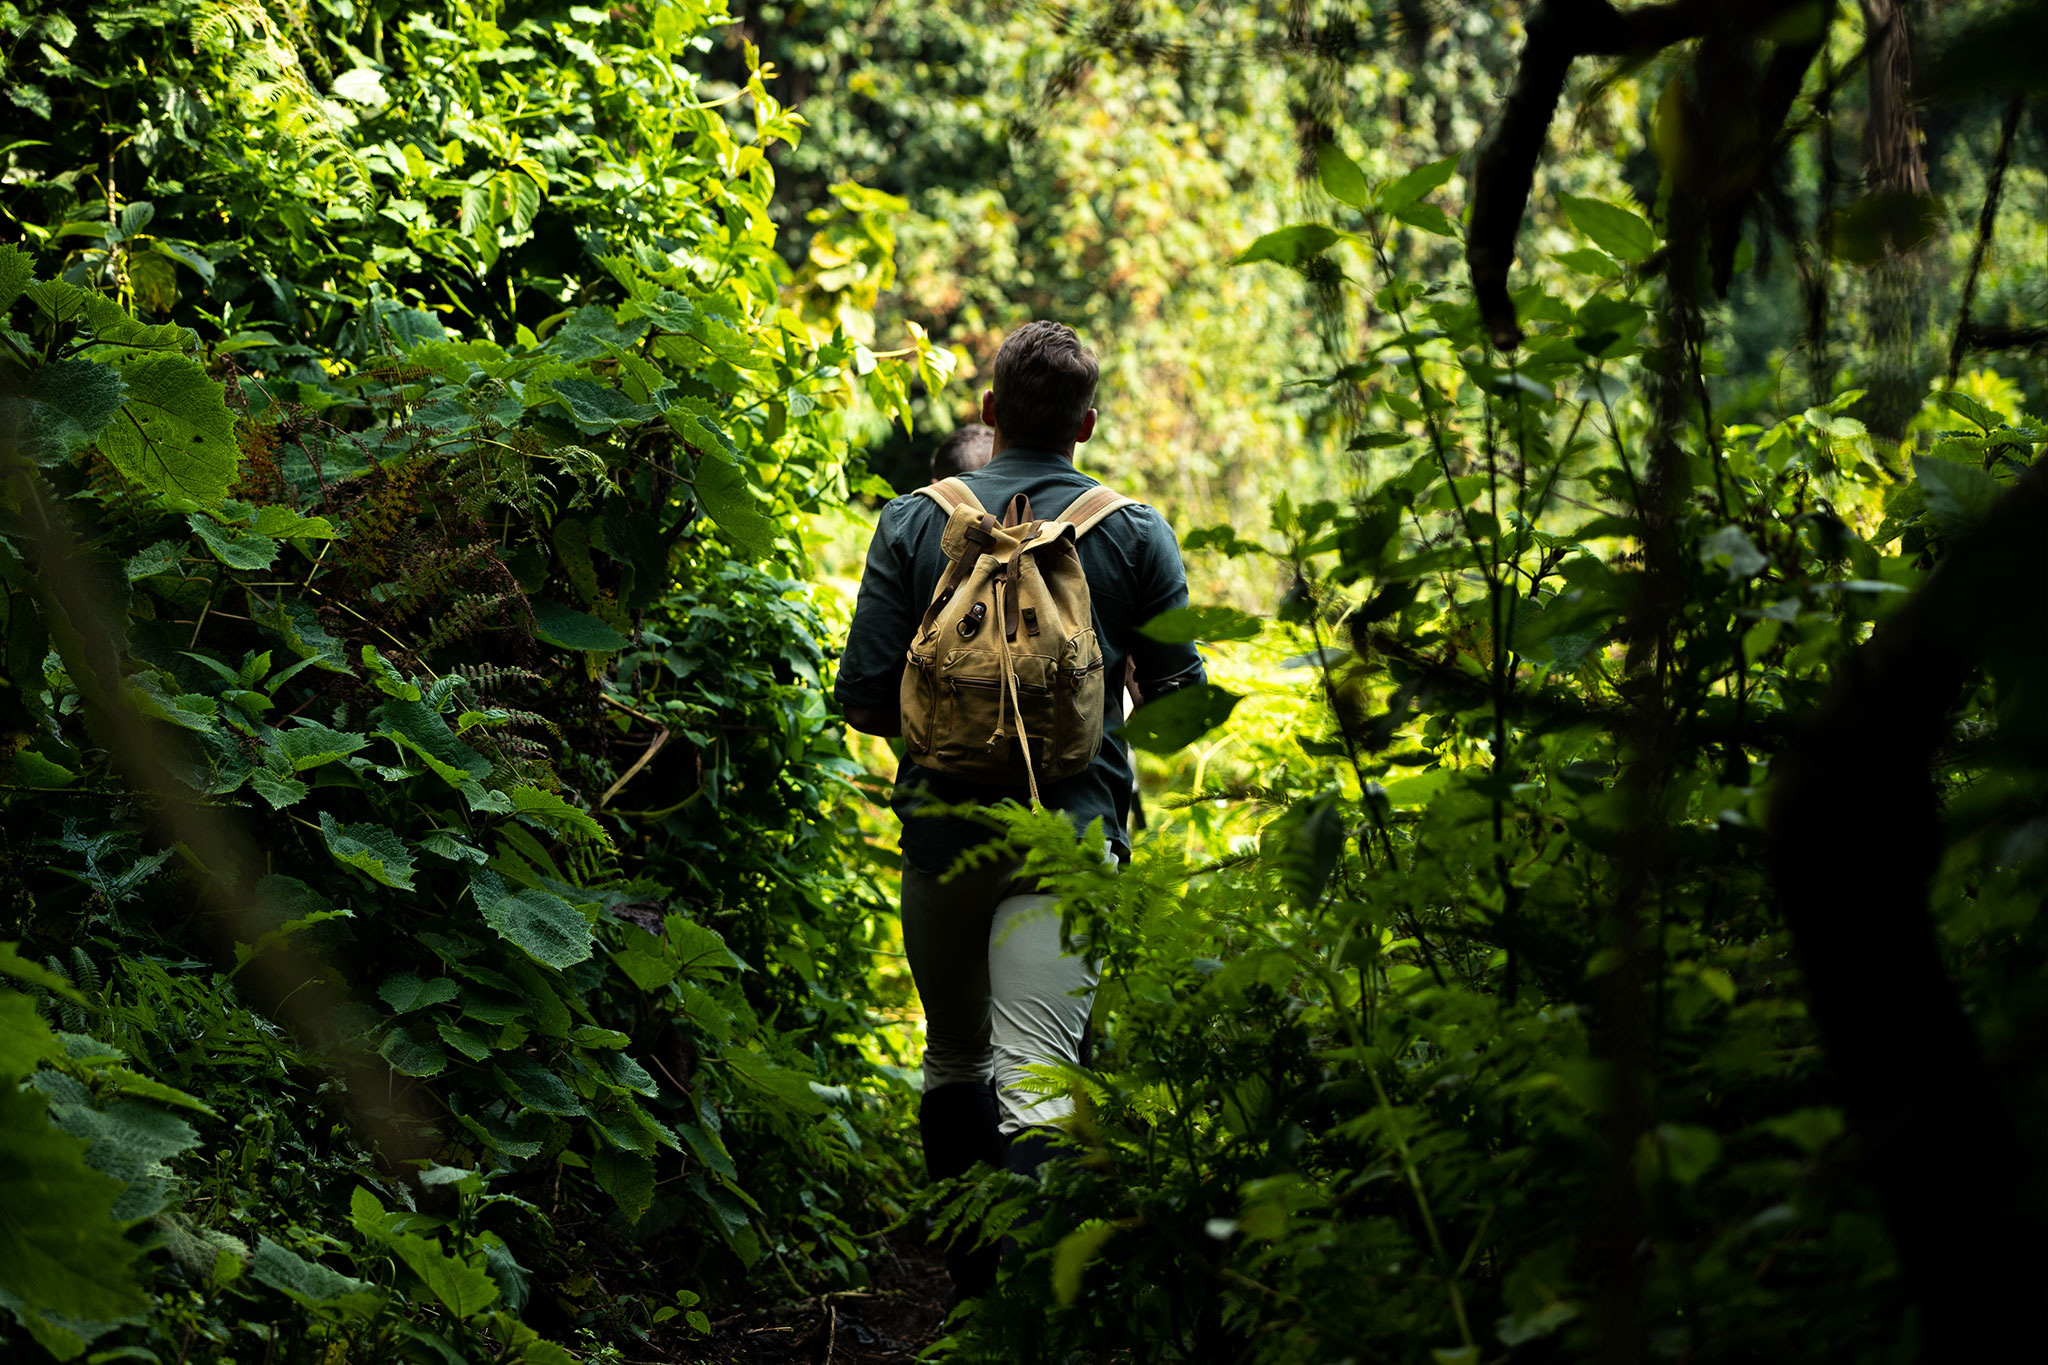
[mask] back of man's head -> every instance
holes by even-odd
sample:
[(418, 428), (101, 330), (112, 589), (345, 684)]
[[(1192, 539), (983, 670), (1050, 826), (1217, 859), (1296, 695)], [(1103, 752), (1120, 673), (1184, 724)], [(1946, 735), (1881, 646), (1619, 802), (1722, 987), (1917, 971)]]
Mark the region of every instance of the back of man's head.
[(930, 468), (932, 482), (975, 471), (988, 464), (992, 458), (994, 434), (992, 429), (979, 423), (968, 423), (956, 429), (932, 454)]
[(994, 361), (992, 380), (994, 421), (1007, 445), (1042, 447), (1064, 450), (1073, 444), (1093, 403), (1099, 376), (1097, 361), (1069, 326), (1041, 319), (1026, 324), (1007, 336)]

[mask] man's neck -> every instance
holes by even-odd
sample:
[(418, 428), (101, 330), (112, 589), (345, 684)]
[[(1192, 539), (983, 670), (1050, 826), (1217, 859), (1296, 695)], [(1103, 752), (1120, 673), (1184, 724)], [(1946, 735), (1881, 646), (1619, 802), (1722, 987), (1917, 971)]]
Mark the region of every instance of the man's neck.
[(998, 428), (993, 441), (991, 460), (999, 458), (1012, 448), (1052, 454), (1056, 455), (1071, 465), (1074, 461), (1077, 443), (1068, 443), (1063, 449), (1051, 446), (1026, 443), (1015, 443), (1005, 440)]

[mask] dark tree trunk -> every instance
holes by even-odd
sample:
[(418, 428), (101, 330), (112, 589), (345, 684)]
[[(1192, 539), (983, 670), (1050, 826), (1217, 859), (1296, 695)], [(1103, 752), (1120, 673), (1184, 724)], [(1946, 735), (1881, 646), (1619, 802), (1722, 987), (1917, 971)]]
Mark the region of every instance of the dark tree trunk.
[(1923, 1358), (1942, 1361), (2032, 1359), (2048, 1335), (2040, 1287), (2048, 1278), (2042, 1217), (2027, 1201), (2034, 1187), (2010, 1111), (1945, 969), (1928, 908), (1928, 888), (1942, 853), (1944, 833), (1931, 768), (1963, 686), (1982, 663), (2040, 696), (2048, 566), (2048, 462), (2034, 467), (1973, 537), (1957, 547), (1920, 592), (1850, 658), (1815, 723), (1779, 764), (1771, 815), (1771, 870), (1777, 896), (1798, 945), (1816, 1019), (1912, 1292), (1922, 1308)]

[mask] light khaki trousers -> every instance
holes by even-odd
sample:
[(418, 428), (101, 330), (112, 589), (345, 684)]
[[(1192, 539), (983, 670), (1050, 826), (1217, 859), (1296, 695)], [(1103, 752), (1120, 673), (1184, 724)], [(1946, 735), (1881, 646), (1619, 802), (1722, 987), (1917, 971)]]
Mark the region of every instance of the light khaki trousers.
[(1027, 1128), (1053, 1125), (1073, 1113), (1067, 1094), (1041, 1095), (1024, 1089), (1027, 1068), (1051, 1062), (1079, 1064), (1098, 974), (1094, 964), (1062, 943), (1057, 900), (1013, 879), (1014, 867), (980, 866), (947, 881), (905, 865), (902, 876), (902, 920), (905, 948), (927, 1021), (922, 1087), (927, 1094), (947, 1084), (995, 1082), (1000, 1131), (1007, 1137)]

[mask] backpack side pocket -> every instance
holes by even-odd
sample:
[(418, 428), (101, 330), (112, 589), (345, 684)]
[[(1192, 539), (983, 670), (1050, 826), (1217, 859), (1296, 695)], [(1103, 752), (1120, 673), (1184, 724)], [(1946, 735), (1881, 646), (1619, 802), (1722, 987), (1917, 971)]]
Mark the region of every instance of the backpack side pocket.
[(1072, 635), (1063, 650), (1053, 682), (1054, 732), (1049, 766), (1055, 779), (1073, 776), (1085, 770), (1098, 754), (1102, 738), (1104, 709), (1105, 663), (1095, 631), (1086, 627)]

